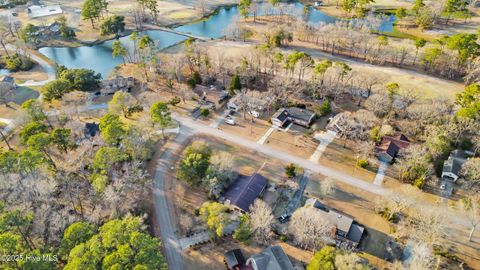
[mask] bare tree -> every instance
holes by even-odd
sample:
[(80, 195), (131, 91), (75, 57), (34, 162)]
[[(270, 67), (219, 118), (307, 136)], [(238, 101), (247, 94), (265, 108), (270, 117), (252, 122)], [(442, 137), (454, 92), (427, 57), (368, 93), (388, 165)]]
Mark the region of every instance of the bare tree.
[(385, 216), (388, 221), (394, 220), (394, 217), (398, 216), (403, 215), (405, 210), (406, 210), (413, 205), (413, 201), (411, 200), (409, 196), (408, 192), (400, 192), (402, 193), (394, 192), (390, 192), (388, 195), (379, 197), (375, 200), (375, 211), (378, 213), (383, 212)]
[(254, 203), (250, 208), (250, 221), (251, 227), (256, 239), (266, 244), (272, 235), (272, 226), (274, 218), (272, 211), (269, 205), (262, 200), (256, 199)]
[(472, 228), (471, 229), (468, 240), (471, 241), (472, 238), (478, 224), (480, 224), (480, 194), (474, 194), (476, 195), (471, 195), (466, 197), (459, 201), (459, 206), (463, 211), (465, 213), (469, 220)]
[(355, 253), (351, 252), (352, 253), (337, 254), (335, 257), (335, 269), (340, 270), (357, 270), (370, 269), (365, 265), (363, 265), (364, 261), (364, 259), (363, 259)]
[(331, 240), (335, 230), (333, 225), (328, 221), (326, 217), (319, 212), (319, 210), (311, 207), (307, 208), (303, 207), (296, 210), (293, 214), (288, 228), (289, 232), (293, 235), (296, 243), (302, 247), (314, 251), (318, 250), (325, 244)]
[(444, 243), (446, 234), (445, 229), (445, 216), (441, 209), (432, 209), (432, 207), (426, 206), (417, 206), (414, 211), (410, 211), (407, 217), (401, 220), (397, 228), (396, 235), (402, 239), (410, 239), (416, 242), (423, 243), (432, 248), (436, 245), (440, 245)]
[(392, 108), (391, 102), (386, 94), (374, 94), (367, 99), (365, 103), (366, 108), (371, 111), (377, 116), (379, 117), (383, 117), (389, 113)]
[(321, 197), (326, 196), (327, 196), (333, 193), (335, 186), (334, 180), (332, 178), (328, 177), (327, 177), (322, 181), (320, 183), (320, 189), (319, 189)]

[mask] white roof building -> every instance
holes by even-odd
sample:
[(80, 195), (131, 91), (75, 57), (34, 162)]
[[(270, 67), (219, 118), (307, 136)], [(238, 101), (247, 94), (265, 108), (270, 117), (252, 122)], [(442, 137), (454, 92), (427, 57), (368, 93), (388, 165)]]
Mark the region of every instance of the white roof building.
[(28, 7), (27, 11), (30, 18), (36, 18), (61, 14), (63, 13), (63, 11), (59, 5), (45, 6), (31, 5), (33, 6)]

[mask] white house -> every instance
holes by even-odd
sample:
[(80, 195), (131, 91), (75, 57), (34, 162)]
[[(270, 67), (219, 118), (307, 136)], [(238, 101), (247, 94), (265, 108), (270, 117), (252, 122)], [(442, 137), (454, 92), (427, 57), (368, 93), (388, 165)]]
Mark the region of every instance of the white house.
[(459, 177), (459, 173), (463, 164), (467, 161), (464, 151), (462, 151), (457, 149), (457, 150), (452, 151), (448, 159), (445, 161), (443, 166), (441, 178), (447, 177), (455, 182)]

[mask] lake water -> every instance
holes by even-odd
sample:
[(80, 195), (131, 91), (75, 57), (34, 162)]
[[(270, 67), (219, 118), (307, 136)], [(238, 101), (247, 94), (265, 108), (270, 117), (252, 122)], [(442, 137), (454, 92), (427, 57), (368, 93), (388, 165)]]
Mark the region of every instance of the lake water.
[[(92, 69), (101, 74), (103, 78), (107, 78), (114, 68), (123, 62), (121, 57), (114, 58), (111, 54), (112, 52), (111, 48), (113, 41), (108, 41), (94, 46), (85, 46), (73, 48), (58, 47), (49, 47), (41, 48), (39, 52), (61, 65), (71, 68), (85, 68)], [(219, 8), (217, 13), (204, 20), (194, 23), (182, 26), (176, 27), (175, 30), (197, 36), (212, 38), (218, 38), (224, 36), (224, 31), (239, 14), (237, 6)], [(162, 31), (146, 31), (141, 33), (149, 35), (154, 40), (159, 42), (159, 48), (165, 48), (173, 45), (185, 40), (186, 37), (179, 35)], [(339, 19), (328, 15), (316, 9), (310, 7), (307, 19), (310, 23), (333, 23)], [(303, 4), (297, 2), (282, 7), (286, 13), (296, 16), (302, 16), (304, 8)], [(393, 24), (395, 17), (391, 16), (381, 24), (378, 30), (385, 32), (391, 32), (393, 29)], [(258, 15), (261, 15), (271, 11), (271, 7), (267, 4), (259, 4)], [(131, 48), (131, 42), (127, 36), (119, 39), (126, 46)]]
[[(108, 78), (108, 76), (115, 67), (123, 63), (122, 57), (113, 57), (111, 48), (114, 40), (110, 40), (100, 44), (91, 46), (84, 46), (72, 48), (64, 47), (46, 47), (39, 49), (39, 52), (46, 56), (60, 65), (64, 65), (68, 68), (86, 68), (91, 69), (101, 74), (103, 78)], [(146, 31), (144, 32), (140, 32), (139, 35), (148, 35), (158, 43), (158, 48), (162, 49), (184, 41), (186, 37), (168, 32), (160, 31)], [(123, 37), (119, 39), (124, 46), (131, 49), (132, 47), (132, 41), (127, 37)]]

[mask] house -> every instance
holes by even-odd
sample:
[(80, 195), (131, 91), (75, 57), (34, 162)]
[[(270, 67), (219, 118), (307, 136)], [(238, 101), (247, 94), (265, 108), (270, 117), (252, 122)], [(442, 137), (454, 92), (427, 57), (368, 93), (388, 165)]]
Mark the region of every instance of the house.
[(38, 27), (37, 36), (43, 36), (41, 37), (52, 36), (56, 36), (60, 34), (61, 25), (60, 23), (55, 21), (55, 22), (52, 23), (46, 26), (40, 26)]
[(33, 5), (27, 8), (28, 17), (32, 18), (37, 18), (41, 17), (50, 16), (61, 14), (63, 13), (63, 11), (59, 5), (45, 6)]
[(258, 173), (256, 173), (251, 176), (240, 176), (233, 184), (229, 186), (224, 194), (224, 198), (223, 199), (225, 204), (231, 206), (235, 210), (243, 212), (250, 212), (250, 206), (254, 203), (255, 199), (263, 194), (266, 188), (268, 182), (266, 178)]
[(126, 77), (116, 76), (115, 78), (108, 80), (103, 80), (101, 83), (101, 87), (100, 94), (105, 96), (106, 95), (111, 95), (118, 91), (130, 92), (133, 87), (135, 84), (135, 79), (132, 77)]
[(11, 90), (15, 89), (16, 87), (15, 79), (13, 77), (9, 76), (0, 76), (0, 85), (2, 86), (6, 86)]
[(94, 122), (92, 123), (86, 123), (84, 129), (84, 134), (85, 138), (89, 139), (95, 137), (97, 133), (99, 133), (100, 132), (99, 125)]
[(289, 258), (280, 246), (269, 246), (260, 253), (252, 255), (246, 262), (243, 255), (241, 250), (239, 249), (232, 250), (225, 253), (224, 258), (228, 270), (293, 270), (295, 269)]
[(402, 134), (399, 134), (395, 136), (384, 136), (379, 144), (376, 148), (376, 156), (381, 160), (387, 162), (392, 162), (398, 154), (401, 149), (405, 149), (409, 146), (410, 142), (406, 136)]
[(465, 152), (457, 149), (457, 150), (452, 151), (447, 160), (444, 162), (441, 177), (443, 179), (453, 180), (454, 182), (460, 177), (459, 173), (463, 164), (467, 161), (466, 157)]
[[(248, 93), (253, 93), (248, 96), (248, 104), (243, 105), (251, 112), (257, 112), (258, 115), (262, 114), (268, 106), (269, 103), (271, 103), (271, 98), (269, 97), (264, 96), (260, 93), (257, 91), (252, 91)], [(237, 95), (232, 98), (231, 98), (227, 104), (227, 109), (233, 111), (237, 112), (242, 109), (242, 99), (244, 99), (245, 98), (241, 95)]]
[(250, 267), (254, 270), (294, 270), (294, 267), (289, 258), (280, 246), (269, 246), (264, 250), (260, 253), (252, 255), (247, 261), (246, 265)]
[(228, 270), (240, 270), (245, 268), (246, 259), (245, 259), (241, 250), (239, 249), (235, 249), (229, 251), (224, 254), (224, 261), (226, 265)]
[(215, 108), (215, 109), (219, 109), (223, 104), (224, 102), (228, 97), (228, 92), (220, 89), (212, 85), (213, 86), (208, 87), (201, 85), (197, 84), (193, 90), (193, 91), (198, 97), (201, 102), (205, 102), (209, 103), (214, 104)]
[(305, 207), (312, 207), (318, 209), (318, 213), (331, 223), (335, 228), (335, 236), (337, 245), (341, 245), (352, 248), (357, 248), (361, 240), (364, 233), (365, 229), (364, 227), (356, 223), (353, 218), (345, 214), (333, 209), (331, 209), (322, 204), (315, 198), (310, 198), (305, 202)]
[(309, 110), (293, 107), (287, 108), (281, 108), (271, 117), (271, 121), (274, 126), (279, 127), (283, 127), (287, 125), (292, 122), (295, 124), (308, 128), (312, 123), (315, 117), (315, 113)]

